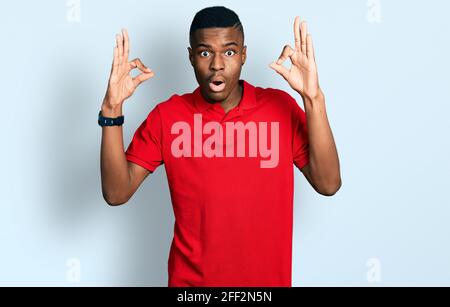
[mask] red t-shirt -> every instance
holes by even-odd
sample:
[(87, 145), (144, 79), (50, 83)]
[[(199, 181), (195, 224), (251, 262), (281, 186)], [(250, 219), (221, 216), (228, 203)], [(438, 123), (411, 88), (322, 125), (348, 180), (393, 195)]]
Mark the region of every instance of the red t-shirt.
[(175, 220), (174, 233), (168, 263), (168, 286), (291, 286), (293, 217), (294, 165), (300, 169), (308, 163), (309, 155), (306, 116), (294, 98), (284, 91), (277, 89), (256, 87), (243, 80), (238, 80), (243, 87), (243, 96), (239, 104), (226, 114), (219, 103), (210, 104), (203, 98), (199, 87), (192, 93), (171, 96), (168, 100), (156, 105), (136, 131), (126, 151), (126, 158), (152, 172), (161, 164), (165, 165)]

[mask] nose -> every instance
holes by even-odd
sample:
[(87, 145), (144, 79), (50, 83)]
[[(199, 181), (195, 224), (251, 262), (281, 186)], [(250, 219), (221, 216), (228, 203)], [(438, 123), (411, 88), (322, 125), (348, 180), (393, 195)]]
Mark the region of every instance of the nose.
[(221, 56), (222, 55), (215, 54), (213, 57), (211, 64), (211, 69), (216, 71), (219, 70), (223, 70), (224, 68), (224, 62)]

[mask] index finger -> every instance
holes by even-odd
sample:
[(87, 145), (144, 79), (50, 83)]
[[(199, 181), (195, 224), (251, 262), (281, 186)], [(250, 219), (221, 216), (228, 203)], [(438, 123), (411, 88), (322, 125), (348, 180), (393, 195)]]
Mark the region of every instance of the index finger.
[(129, 38), (128, 34), (127, 29), (122, 29), (122, 31), (124, 39), (124, 62), (128, 62), (129, 50)]
[(295, 46), (295, 49), (299, 51), (301, 50), (301, 44), (300, 27), (300, 17), (298, 16), (295, 17), (294, 26)]

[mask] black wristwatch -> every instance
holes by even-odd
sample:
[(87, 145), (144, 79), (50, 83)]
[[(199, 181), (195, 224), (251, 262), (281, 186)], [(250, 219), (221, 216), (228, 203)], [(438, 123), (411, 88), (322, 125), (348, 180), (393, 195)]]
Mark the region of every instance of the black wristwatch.
[(124, 121), (124, 117), (123, 115), (115, 118), (111, 118), (102, 116), (102, 111), (100, 110), (98, 117), (98, 124), (103, 127), (104, 126), (118, 126), (123, 125)]

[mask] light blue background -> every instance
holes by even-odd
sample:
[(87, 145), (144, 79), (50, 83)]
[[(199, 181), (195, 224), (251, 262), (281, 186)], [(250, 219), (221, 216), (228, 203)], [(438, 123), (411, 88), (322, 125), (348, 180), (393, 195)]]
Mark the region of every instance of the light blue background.
[[(114, 208), (108, 206), (102, 198), (100, 180), (100, 152), (101, 130), (96, 121), (109, 76), (115, 34), (123, 27), (128, 27), (131, 40), (131, 58), (140, 57), (157, 75), (141, 86), (125, 106), (124, 144), (128, 145), (135, 130), (155, 104), (177, 93), (191, 92), (197, 85), (187, 53), (189, 27), (195, 12), (207, 6), (222, 4), (236, 11), (243, 22), (249, 57), (240, 76), (256, 86), (281, 88), (292, 94), (303, 108), (301, 98), (267, 65), (279, 56), (285, 43), (293, 44), (293, 22), (296, 14), (306, 19), (314, 41), (320, 82), (326, 96), (327, 111), (340, 156), (343, 186), (335, 196), (328, 198), (315, 193), (300, 172), (296, 172), (293, 286), (332, 285), (450, 285), (449, 205), (450, 143), (449, 99), (450, 5), (445, 1), (381, 1), (381, 23), (370, 23), (367, 18), (369, 8), (365, 0), (329, 1), (81, 1), (81, 23), (68, 23), (66, 1), (21, 1), (1, 2), (0, 18), (3, 41), (0, 48), (1, 70), (1, 141), (0, 285), (134, 285), (167, 286), (167, 261), (174, 221), (164, 167), (149, 176), (127, 205)], [(381, 276), (380, 284), (367, 278), (367, 261), (372, 258), (379, 259)], [(66, 263), (69, 258), (79, 259), (81, 266), (81, 279), (77, 283), (66, 277), (70, 269)]]

